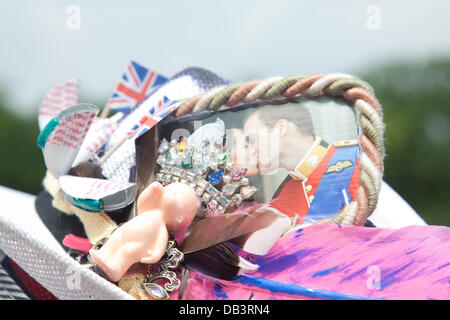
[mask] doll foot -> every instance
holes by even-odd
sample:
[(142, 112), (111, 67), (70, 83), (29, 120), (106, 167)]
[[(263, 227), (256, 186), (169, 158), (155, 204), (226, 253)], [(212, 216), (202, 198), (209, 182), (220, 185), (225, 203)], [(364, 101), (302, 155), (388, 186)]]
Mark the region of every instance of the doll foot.
[(93, 249), (89, 251), (90, 255), (95, 264), (94, 269), (94, 271), (106, 279), (112, 282), (116, 282), (121, 279), (121, 274), (116, 270), (110, 266), (100, 254), (98, 250)]

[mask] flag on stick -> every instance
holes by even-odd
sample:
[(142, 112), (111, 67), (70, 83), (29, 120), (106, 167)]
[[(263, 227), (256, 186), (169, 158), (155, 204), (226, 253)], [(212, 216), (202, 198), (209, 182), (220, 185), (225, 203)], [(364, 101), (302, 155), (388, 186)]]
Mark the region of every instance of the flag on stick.
[(107, 152), (103, 156), (99, 161), (99, 165), (102, 165), (110, 155), (114, 152), (128, 139), (136, 139), (154, 126), (172, 112), (178, 108), (182, 101), (171, 100), (164, 96), (163, 99), (158, 102), (157, 106), (153, 106), (148, 112), (148, 113), (141, 118), (127, 133), (120, 141)]
[(103, 114), (110, 111), (110, 109), (127, 114), (135, 107), (157, 86), (167, 81), (167, 78), (141, 65), (134, 61), (131, 61), (128, 65), (121, 79), (113, 93), (112, 97), (108, 100), (106, 105), (105, 110), (102, 114), (103, 118), (107, 116)]

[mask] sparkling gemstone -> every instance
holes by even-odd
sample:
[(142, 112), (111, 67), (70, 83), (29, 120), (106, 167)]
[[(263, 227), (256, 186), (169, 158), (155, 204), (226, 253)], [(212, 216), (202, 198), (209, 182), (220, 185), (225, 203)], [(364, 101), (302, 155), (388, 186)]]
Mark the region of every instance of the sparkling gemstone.
[(179, 168), (173, 168), (172, 170), (172, 174), (173, 174), (180, 177), (184, 175), (184, 170), (183, 170)]
[(196, 183), (198, 183), (196, 184), (202, 188), (205, 188), (208, 184), (209, 183), (205, 180), (201, 178), (198, 178)]
[(218, 199), (221, 204), (225, 207), (227, 207), (228, 206), (230, 202), (226, 197), (222, 195), (223, 196), (219, 196)]
[(237, 186), (233, 184), (227, 184), (223, 186), (222, 191), (227, 197), (231, 197), (236, 190), (237, 188)]
[(171, 183), (176, 183), (180, 182), (180, 178), (175, 176), (173, 177), (172, 178)]
[(160, 286), (156, 284), (152, 283), (145, 283), (144, 286), (145, 289), (147, 293), (148, 293), (153, 297), (157, 299), (166, 299), (170, 298), (166, 290), (165, 290)]
[(161, 181), (163, 181), (164, 177), (165, 176), (161, 173), (157, 173), (159, 174), (156, 174), (156, 180)]
[(243, 199), (247, 199), (249, 198), (257, 192), (257, 188), (253, 186), (245, 186), (240, 189), (240, 194)]
[(230, 174), (231, 178), (235, 181), (239, 181), (240, 180), (242, 176), (244, 176), (247, 171), (247, 169), (245, 168), (240, 168), (242, 169), (237, 169), (233, 170)]
[(186, 148), (186, 144), (185, 140), (181, 140), (177, 147), (177, 150), (180, 151), (184, 151)]
[(216, 170), (218, 167), (218, 163), (214, 161), (210, 163), (209, 162), (209, 167), (214, 170)]
[(164, 155), (160, 155), (157, 160), (157, 162), (156, 160), (157, 164), (161, 165), (165, 163), (166, 163), (166, 157)]
[(158, 150), (159, 153), (164, 153), (168, 151), (169, 149), (169, 145), (168, 141), (164, 138), (161, 142)]
[(196, 177), (195, 173), (191, 171), (186, 171), (185, 173), (185, 177), (190, 181), (195, 181)]
[(213, 199), (213, 201), (212, 199), (209, 203), (209, 207), (214, 210), (217, 206), (218, 204), (218, 202), (217, 201)]
[(165, 176), (164, 174), (163, 182), (168, 183), (172, 182), (171, 181), (171, 175), (166, 174)]
[(187, 184), (189, 182), (185, 179), (180, 179), (179, 182), (185, 184)]
[(218, 163), (222, 164), (226, 163), (227, 160), (229, 156), (229, 152), (228, 151), (220, 154), (218, 154), (216, 159)]
[(160, 171), (160, 173), (164, 173), (164, 174), (169, 172), (169, 167), (163, 165)]
[(224, 172), (223, 168), (222, 170), (217, 171), (211, 174), (210, 174), (209, 178), (209, 182), (213, 185), (215, 185), (219, 183), (220, 182)]
[(224, 175), (223, 178), (224, 183), (228, 183), (227, 184), (231, 182), (231, 177), (228, 175)]
[(204, 189), (200, 187), (197, 187), (195, 191), (197, 195), (197, 196), (201, 196), (203, 193)]
[(220, 204), (216, 209), (217, 212), (219, 213), (223, 213), (224, 211), (224, 206), (223, 208)]
[(203, 200), (207, 202), (213, 197), (209, 194), (208, 193), (204, 193), (202, 197), (202, 201)]
[(193, 159), (194, 163), (201, 163), (202, 161), (202, 155), (200, 153), (196, 153), (193, 155)]
[(215, 196), (220, 193), (219, 192), (217, 189), (210, 185), (211, 186), (208, 186), (206, 190), (213, 196)]
[(240, 182), (242, 183), (240, 184), (245, 186), (249, 184), (249, 179), (245, 177), (243, 177)]
[(192, 164), (189, 162), (185, 162), (183, 159), (182, 166), (183, 168), (187, 168), (188, 169), (192, 168)]
[(241, 195), (240, 194), (236, 194), (232, 197), (232, 201), (238, 204), (240, 204), (242, 201), (243, 200)]
[(229, 171), (231, 171), (233, 168), (233, 164), (228, 162), (225, 164), (225, 169)]
[(177, 143), (177, 142), (175, 139), (171, 140), (170, 145), (170, 146), (175, 147)]
[(197, 174), (200, 175), (204, 175), (206, 174), (208, 170), (208, 166), (206, 164), (202, 163), (197, 165)]

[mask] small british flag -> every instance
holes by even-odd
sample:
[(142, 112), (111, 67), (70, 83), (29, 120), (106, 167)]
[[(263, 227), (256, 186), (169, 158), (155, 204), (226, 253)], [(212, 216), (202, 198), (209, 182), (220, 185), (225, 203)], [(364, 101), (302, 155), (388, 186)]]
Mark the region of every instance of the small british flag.
[(38, 117), (39, 125), (41, 131), (51, 119), (56, 117), (60, 112), (69, 107), (73, 105), (78, 103), (78, 95), (79, 83), (78, 79), (71, 79), (57, 85), (52, 88), (45, 97), (40, 106), (39, 111)]
[(107, 103), (108, 107), (122, 113), (127, 114), (143, 100), (145, 99), (154, 88), (164, 83), (169, 79), (141, 65), (134, 61), (131, 61), (128, 65), (112, 96)]
[(138, 137), (150, 129), (172, 112), (177, 109), (180, 104), (180, 102), (176, 100), (171, 100), (164, 96), (163, 99), (158, 102), (157, 106), (153, 106), (148, 113), (141, 118), (137, 124), (135, 124), (127, 134), (128, 138), (136, 138)]

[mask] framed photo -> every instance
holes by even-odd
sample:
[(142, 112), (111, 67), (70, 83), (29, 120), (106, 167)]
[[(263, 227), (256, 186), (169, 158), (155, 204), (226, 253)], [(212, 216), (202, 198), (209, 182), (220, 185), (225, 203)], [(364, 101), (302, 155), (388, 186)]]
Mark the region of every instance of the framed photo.
[[(190, 164), (185, 164), (185, 168), (194, 172), (200, 164), (208, 166), (208, 173), (205, 177), (205, 181), (214, 186), (230, 200), (238, 194), (243, 197), (237, 202), (264, 203), (297, 220), (297, 223), (316, 222), (334, 216), (343, 210), (355, 197), (355, 192), (359, 185), (359, 149), (358, 135), (359, 129), (356, 111), (343, 99), (323, 96), (315, 98), (301, 97), (280, 102), (252, 103), (229, 109), (191, 114), (162, 122), (158, 127), (159, 145), (165, 140), (175, 152), (167, 158), (159, 159), (164, 161), (179, 157), (175, 166), (183, 168), (183, 157), (190, 152)], [(249, 197), (245, 197), (236, 185), (232, 176), (240, 172), (245, 179), (242, 187), (252, 186)], [(210, 151), (217, 158), (197, 161), (191, 157), (203, 156)], [(179, 147), (180, 142), (185, 143), (196, 150), (186, 151)], [(229, 207), (224, 213), (232, 212), (235, 207)], [(159, 178), (171, 178), (160, 174)], [(207, 196), (204, 202), (212, 201)]]

